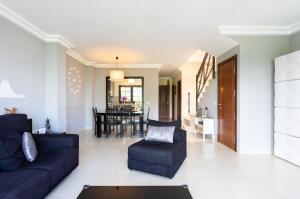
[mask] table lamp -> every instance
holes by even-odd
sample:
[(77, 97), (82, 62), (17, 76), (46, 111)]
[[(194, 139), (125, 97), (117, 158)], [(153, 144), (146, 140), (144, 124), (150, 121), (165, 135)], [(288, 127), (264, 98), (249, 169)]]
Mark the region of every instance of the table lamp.
[[(15, 92), (10, 85), (11, 84), (7, 81), (9, 80), (3, 79), (0, 84), (0, 98), (5, 98), (18, 99), (25, 98), (25, 96), (23, 95), (16, 94)], [(7, 108), (6, 110), (8, 110)]]

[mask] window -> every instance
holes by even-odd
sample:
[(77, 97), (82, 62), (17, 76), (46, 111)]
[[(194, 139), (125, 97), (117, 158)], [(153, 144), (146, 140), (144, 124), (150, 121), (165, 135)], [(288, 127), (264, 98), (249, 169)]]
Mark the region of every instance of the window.
[(126, 98), (125, 102), (138, 104), (141, 105), (142, 105), (142, 87), (140, 86), (119, 86), (119, 101), (122, 103), (124, 99), (125, 98)]
[(142, 87), (132, 87), (133, 91), (132, 95), (133, 97), (133, 101), (140, 104), (142, 101)]
[(120, 102), (131, 102), (132, 100), (131, 95), (132, 97), (131, 92), (131, 87), (129, 86), (120, 86), (119, 92), (120, 94)]

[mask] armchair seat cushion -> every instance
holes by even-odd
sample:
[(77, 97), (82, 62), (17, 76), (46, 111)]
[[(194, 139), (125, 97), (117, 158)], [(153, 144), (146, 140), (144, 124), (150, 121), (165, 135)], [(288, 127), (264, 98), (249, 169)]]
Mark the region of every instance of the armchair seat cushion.
[(161, 165), (170, 166), (174, 165), (176, 161), (176, 156), (177, 156), (180, 149), (180, 145), (177, 143), (170, 143), (156, 142), (150, 141), (142, 140), (130, 146), (128, 150), (128, 154), (129, 158), (149, 163), (153, 163)]
[(0, 198), (11, 199), (17, 199), (21, 198), (24, 199), (43, 198), (48, 191), (50, 187), (50, 176), (49, 172), (45, 171), (35, 170), (19, 170), (11, 172), (0, 173)]
[(62, 179), (71, 171), (75, 168), (73, 167), (78, 165), (78, 150), (73, 148), (67, 148), (63, 149), (59, 149), (55, 151), (50, 153), (46, 153), (39, 155), (37, 159), (32, 163), (25, 163), (25, 165), (21, 168), (26, 169), (35, 169), (47, 171), (50, 175), (50, 186), (54, 186)]

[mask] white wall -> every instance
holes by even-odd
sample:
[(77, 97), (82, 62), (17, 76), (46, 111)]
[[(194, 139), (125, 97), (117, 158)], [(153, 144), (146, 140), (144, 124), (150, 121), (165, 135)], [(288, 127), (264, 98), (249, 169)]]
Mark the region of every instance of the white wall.
[[(237, 82), (237, 143), (239, 152), (251, 154), (255, 153), (264, 154), (271, 154), (273, 150), (273, 105), (274, 95), (273, 90), (274, 62), (274, 58), (290, 51), (290, 37), (285, 37), (241, 36), (231, 37), (240, 44), (221, 56), (217, 59), (219, 63), (235, 55), (238, 57)], [(213, 86), (211, 89), (215, 89)]]
[[(94, 67), (85, 65), (71, 57), (67, 55), (67, 76), (71, 78), (66, 81), (68, 82), (67, 89), (67, 131), (71, 133), (76, 133), (81, 130), (86, 129), (93, 129), (93, 121), (94, 121), (92, 112), (92, 108), (94, 105)], [(74, 89), (75, 85), (72, 83), (74, 77), (77, 80), (76, 87), (80, 85), (78, 93), (74, 93)], [(73, 72), (75, 67), (78, 72)], [(72, 72), (70, 68), (73, 68)]]
[[(151, 69), (143, 69), (128, 68), (124, 69), (121, 69), (125, 72), (125, 76), (143, 76), (144, 78), (144, 110), (145, 116), (146, 116), (148, 108), (148, 103), (150, 103), (151, 110), (150, 113), (150, 118), (153, 119), (158, 119), (159, 114), (158, 109), (159, 105), (158, 96), (159, 90), (158, 92), (159, 82), (159, 70), (155, 68)], [(110, 69), (104, 68), (98, 68), (96, 69), (95, 70), (95, 105), (97, 106), (98, 110), (99, 111), (103, 111), (105, 110), (106, 102), (106, 78), (109, 74)]]
[(290, 40), (291, 52), (293, 52), (299, 50), (300, 50), (300, 32), (298, 32), (296, 33), (292, 35), (291, 34)]
[(3, 114), (3, 107), (17, 107), (19, 113), (24, 113), (28, 115), (28, 117), (33, 119), (33, 128), (39, 128), (44, 126), (46, 115), (46, 97), (45, 99), (46, 92), (45, 77), (46, 79), (45, 66), (45, 50), (46, 44), (30, 34), (4, 19), (0, 16), (0, 82), (3, 78), (7, 78), (16, 93), (26, 95), (26, 99), (0, 99), (0, 114)]
[(274, 58), (287, 53), (290, 51), (289, 37), (233, 37), (240, 45), (240, 49), (238, 69), (238, 102), (239, 110), (238, 114), (239, 132), (239, 153), (250, 153), (271, 154), (273, 146), (273, 102), (274, 96), (273, 90), (274, 64)]
[[(54, 43), (46, 43), (42, 41), (0, 17), (0, 80), (7, 78), (17, 93), (26, 95), (26, 99), (0, 99), (0, 111), (5, 107), (17, 107), (19, 113), (26, 113), (28, 117), (33, 119), (33, 128), (35, 129), (44, 127), (46, 118), (49, 117), (51, 122), (52, 130), (57, 131), (69, 131), (74, 132), (83, 129), (89, 129), (93, 128), (93, 121), (91, 108), (96, 102), (99, 107), (105, 108), (105, 76), (107, 76), (109, 70), (105, 69), (95, 69), (92, 67), (84, 66), (71, 58), (67, 59), (66, 50), (58, 44)], [(144, 76), (145, 86), (144, 100), (145, 114), (148, 108), (147, 102), (149, 102), (151, 107), (150, 117), (154, 119), (158, 119), (158, 95), (159, 73), (159, 69), (125, 69), (125, 73), (129, 76)], [(66, 72), (67, 68), (67, 61), (72, 65), (76, 65), (80, 66), (83, 80), (82, 94), (73, 98), (67, 90)]]
[[(85, 84), (86, 80), (85, 73), (85, 68), (86, 66), (69, 56), (67, 56), (67, 74), (69, 79), (67, 79), (68, 84), (67, 87), (67, 131), (70, 132), (76, 132), (85, 128)], [(73, 79), (74, 79), (81, 82), (82, 83), (78, 82), (75, 84), (71, 84), (73, 83)], [(77, 87), (79, 91), (80, 92), (76, 93), (71, 89), (76, 89)], [(76, 72), (78, 71), (79, 73)]]
[(61, 45), (54, 43), (49, 43), (46, 47), (45, 59), (46, 79), (45, 77), (46, 85), (45, 89), (46, 91), (46, 117), (50, 119), (51, 130), (54, 131), (63, 132), (67, 130), (67, 104), (66, 81), (66, 51)]
[(17, 106), (18, 112), (27, 114), (29, 118), (33, 118), (33, 129), (43, 128), (44, 126), (46, 118), (49, 117), (51, 122), (52, 130), (57, 131), (66, 131), (67, 108), (66, 89), (66, 49), (59, 44), (55, 43), (46, 43), (26, 32), (22, 29), (2, 18), (0, 18), (0, 29), (1, 33), (0, 42), (1, 43), (0, 48), (0, 79), (7, 78), (10, 82), (12, 86), (17, 93), (26, 95), (26, 99), (11, 99), (1, 100), (1, 110), (5, 107)]
[(188, 108), (188, 93), (190, 93), (190, 113), (195, 114), (196, 112), (196, 75), (199, 69), (201, 63), (199, 62), (194, 62), (190, 63), (186, 63), (181, 67), (181, 71), (182, 97), (181, 102), (182, 100), (181, 111), (181, 117), (182, 119), (187, 118), (189, 117)]
[(85, 84), (84, 82), (85, 88), (85, 129), (90, 129), (94, 128), (93, 123), (94, 121), (92, 112), (92, 108), (95, 104), (95, 68), (91, 66), (85, 66)]

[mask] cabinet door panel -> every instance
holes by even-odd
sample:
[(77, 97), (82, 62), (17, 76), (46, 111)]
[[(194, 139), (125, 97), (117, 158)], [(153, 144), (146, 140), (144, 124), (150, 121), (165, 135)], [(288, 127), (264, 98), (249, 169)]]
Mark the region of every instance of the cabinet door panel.
[(295, 136), (300, 138), (300, 109), (282, 108), (275, 108), (275, 115), (274, 128), (276, 132), (280, 132), (281, 133), (290, 135)]
[(283, 56), (275, 59), (275, 82), (280, 81), (282, 81), (294, 79), (300, 79), (300, 51), (298, 51), (287, 55)]
[(274, 155), (278, 157), (286, 160), (292, 163), (300, 166), (300, 139), (290, 136), (282, 134), (276, 133), (275, 132), (274, 147)]
[(295, 80), (297, 81), (293, 81), (279, 82), (275, 83), (275, 106), (278, 107), (294, 107), (300, 108), (300, 80)]

